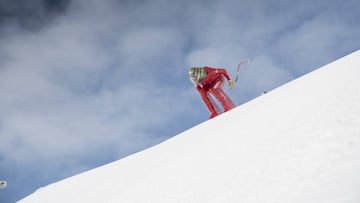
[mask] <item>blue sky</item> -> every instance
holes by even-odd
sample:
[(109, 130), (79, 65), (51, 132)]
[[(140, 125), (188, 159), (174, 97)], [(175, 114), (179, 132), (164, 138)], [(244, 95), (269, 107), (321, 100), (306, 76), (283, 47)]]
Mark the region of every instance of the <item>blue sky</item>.
[(208, 119), (208, 113), (188, 77), (189, 66), (210, 66), (227, 68), (231, 76), (235, 77), (236, 66), (243, 58), (252, 60), (241, 71), (239, 81), (233, 90), (224, 89), (238, 106), (256, 97), (263, 91), (268, 91), (360, 48), (360, 12), (360, 4), (357, 0), (341, 1), (278, 1), (252, 0), (240, 1), (234, 0), (216, 1), (188, 0), (178, 1), (154, 0), (150, 1), (90, 0), (49, 1), (37, 0), (20, 4), (9, 1), (0, 2), (0, 179), (8, 181), (8, 188), (0, 190), (0, 202), (11, 202), (18, 200), (42, 186), (118, 159), (158, 143)]

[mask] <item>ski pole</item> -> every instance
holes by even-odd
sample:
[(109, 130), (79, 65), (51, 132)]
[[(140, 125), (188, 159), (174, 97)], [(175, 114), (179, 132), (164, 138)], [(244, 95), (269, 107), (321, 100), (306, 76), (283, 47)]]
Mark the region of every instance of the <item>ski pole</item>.
[(236, 77), (234, 81), (236, 83), (238, 81), (240, 69), (240, 66), (245, 63), (249, 63), (251, 61), (249, 59), (247, 60), (242, 61), (238, 64)]

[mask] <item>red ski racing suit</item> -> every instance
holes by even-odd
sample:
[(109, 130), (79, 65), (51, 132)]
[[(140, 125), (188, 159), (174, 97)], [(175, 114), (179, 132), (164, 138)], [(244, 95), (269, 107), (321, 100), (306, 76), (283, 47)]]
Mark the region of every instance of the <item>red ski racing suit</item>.
[(206, 67), (192, 67), (189, 72), (189, 76), (191, 80), (194, 84), (202, 99), (207, 108), (210, 113), (210, 119), (220, 114), (221, 112), (216, 104), (210, 95), (211, 94), (220, 102), (223, 107), (225, 112), (230, 110), (234, 108), (235, 106), (231, 100), (222, 89), (224, 82), (224, 76), (228, 80), (229, 84), (229, 88), (232, 88), (234, 84), (230, 77), (225, 69), (219, 68), (213, 68), (205, 66)]

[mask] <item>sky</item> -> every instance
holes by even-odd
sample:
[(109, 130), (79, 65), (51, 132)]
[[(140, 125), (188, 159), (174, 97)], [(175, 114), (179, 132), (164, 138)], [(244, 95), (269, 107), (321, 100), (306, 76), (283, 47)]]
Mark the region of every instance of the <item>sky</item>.
[(149, 0), (128, 1), (124, 0), (67, 0), (63, 1), (37, 0), (23, 2), (0, 0), (0, 179), (8, 181), (8, 188), (0, 190), (0, 202), (15, 202), (42, 186), (119, 159), (163, 141), (208, 119), (209, 115), (188, 77), (188, 71), (191, 66), (209, 66), (226, 68), (231, 76), (235, 77), (237, 63), (247, 58), (252, 62), (244, 65), (234, 89), (230, 90), (223, 86), (236, 105), (240, 105), (258, 96), (264, 91), (269, 91), (360, 48), (360, 12), (360, 1), (350, 0), (345, 2), (320, 0), (315, 2), (307, 0), (299, 2), (280, 0), (275, 1), (255, 0), (240, 1), (234, 0), (185, 0), (181, 1)]

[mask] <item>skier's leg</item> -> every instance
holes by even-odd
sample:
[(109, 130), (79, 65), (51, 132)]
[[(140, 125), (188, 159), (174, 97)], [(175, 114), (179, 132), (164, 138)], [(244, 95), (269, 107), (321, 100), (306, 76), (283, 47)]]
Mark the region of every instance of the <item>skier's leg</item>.
[(210, 102), (213, 109), (214, 110), (209, 111), (212, 113), (210, 113), (210, 117), (209, 117), (210, 119), (222, 113), (221, 112), (221, 111), (218, 106), (214, 101), (210, 95), (211, 94), (207, 94), (207, 96)]
[(222, 78), (218, 78), (215, 82), (213, 86), (212, 84), (212, 88), (210, 88), (210, 93), (212, 93), (219, 101), (223, 107), (225, 112), (230, 110), (236, 107), (232, 101), (222, 89), (223, 83), (224, 83), (224, 79), (221, 77)]
[(201, 97), (210, 114), (210, 118), (212, 118), (220, 114), (221, 112), (218, 107), (209, 94), (208, 90), (206, 89), (202, 89), (200, 92)]
[(223, 107), (225, 112), (230, 110), (234, 108), (235, 108), (235, 104), (232, 101), (222, 89), (216, 89), (216, 94), (214, 91), (214, 96), (219, 100)]

